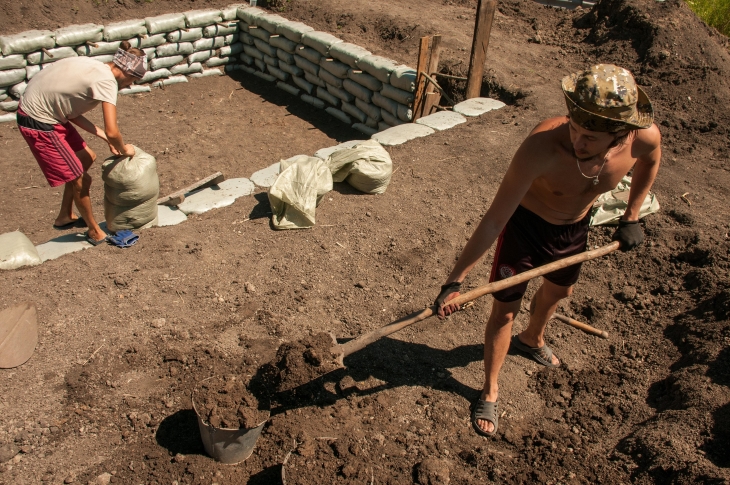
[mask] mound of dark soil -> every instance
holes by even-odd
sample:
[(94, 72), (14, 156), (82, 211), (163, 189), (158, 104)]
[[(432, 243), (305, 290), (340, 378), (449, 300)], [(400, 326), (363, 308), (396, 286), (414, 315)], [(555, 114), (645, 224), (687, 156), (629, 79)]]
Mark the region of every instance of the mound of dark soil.
[(337, 356), (330, 351), (335, 343), (330, 333), (321, 332), (295, 342), (285, 342), (278, 349), (275, 361), (271, 364), (274, 374), (273, 380), (276, 384), (276, 391), (282, 391), (288, 390), (298, 387), (341, 367), (337, 360)]
[(268, 410), (259, 410), (259, 401), (248, 389), (244, 380), (234, 375), (215, 377), (203, 381), (193, 396), (199, 414), (205, 423), (217, 428), (240, 429), (248, 429), (253, 428), (265, 421), (268, 416)]

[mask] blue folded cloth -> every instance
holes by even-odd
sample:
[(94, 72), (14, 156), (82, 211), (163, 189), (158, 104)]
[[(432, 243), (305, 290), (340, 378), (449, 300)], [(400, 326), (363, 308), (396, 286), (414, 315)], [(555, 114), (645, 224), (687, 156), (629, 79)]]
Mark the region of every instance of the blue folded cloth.
[(120, 230), (113, 235), (109, 235), (107, 239), (109, 243), (115, 245), (116, 247), (123, 248), (130, 247), (138, 242), (139, 236), (130, 230)]

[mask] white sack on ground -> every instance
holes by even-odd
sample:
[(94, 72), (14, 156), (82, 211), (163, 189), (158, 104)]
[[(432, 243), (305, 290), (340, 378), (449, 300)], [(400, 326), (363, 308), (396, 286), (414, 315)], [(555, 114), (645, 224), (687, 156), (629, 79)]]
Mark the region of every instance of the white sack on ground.
[(32, 30), (13, 35), (0, 36), (0, 50), (3, 55), (18, 54), (24, 54), (36, 51), (44, 48), (49, 49), (55, 46), (54, 32), (45, 30)]
[(75, 46), (80, 45), (86, 42), (100, 42), (103, 38), (103, 26), (91, 23), (87, 24), (79, 25), (74, 25), (62, 28), (55, 31), (56, 46)]
[[(591, 226), (600, 225), (616, 225), (628, 206), (628, 199), (632, 178), (629, 176), (625, 176), (614, 190), (601, 194), (594, 204), (593, 212), (590, 223)], [(644, 200), (639, 211), (639, 219), (656, 212), (661, 209), (654, 193), (649, 193)]]
[(142, 36), (148, 34), (144, 20), (134, 19), (136, 20), (131, 20), (113, 23), (105, 26), (103, 33), (104, 40), (108, 41), (117, 41), (128, 40), (134, 37)]
[(135, 147), (135, 155), (131, 157), (111, 157), (105, 160), (102, 166), (102, 179), (104, 183), (104, 210), (107, 226), (110, 230), (114, 232), (124, 229), (133, 229), (141, 227), (157, 218), (157, 206), (156, 202), (159, 195), (159, 181), (156, 169), (156, 161), (153, 156)]
[(332, 176), (330, 170), (324, 161), (320, 158), (301, 155), (280, 162), (280, 173), (273, 185), (270, 187), (268, 195), (272, 210), (272, 224), (276, 230), (308, 228), (315, 225), (315, 211), (323, 196), (333, 188)]
[(19, 268), (23, 266), (31, 266), (41, 264), (42, 261), (33, 243), (21, 232), (17, 231), (0, 235), (0, 269), (6, 270)]
[(334, 182), (340, 182), (345, 181), (355, 188), (363, 192), (371, 194), (380, 194), (384, 193), (391, 180), (392, 172), (392, 161), (387, 151), (376, 140), (368, 140), (349, 148), (345, 148), (332, 153), (326, 160), (327, 165), (330, 169)]

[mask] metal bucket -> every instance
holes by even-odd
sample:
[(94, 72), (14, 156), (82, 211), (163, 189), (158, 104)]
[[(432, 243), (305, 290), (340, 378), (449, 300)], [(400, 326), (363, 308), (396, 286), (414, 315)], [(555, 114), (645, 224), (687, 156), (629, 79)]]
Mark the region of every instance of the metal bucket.
[(201, 437), (206, 453), (218, 461), (225, 464), (236, 464), (246, 460), (253, 452), (256, 442), (259, 437), (268, 418), (253, 428), (241, 428), (237, 429), (223, 428), (217, 428), (205, 423), (198, 412), (196, 407), (195, 400), (196, 388), (192, 396), (192, 405), (197, 417)]

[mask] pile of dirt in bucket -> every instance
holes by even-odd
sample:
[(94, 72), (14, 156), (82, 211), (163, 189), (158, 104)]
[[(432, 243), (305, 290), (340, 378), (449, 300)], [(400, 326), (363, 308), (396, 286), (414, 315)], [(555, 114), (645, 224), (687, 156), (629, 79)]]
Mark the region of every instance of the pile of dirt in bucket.
[(325, 332), (317, 333), (295, 342), (285, 342), (279, 348), (274, 361), (270, 363), (271, 380), (275, 383), (276, 390), (280, 392), (295, 388), (341, 367), (335, 354), (331, 350), (335, 343), (331, 334)]
[(247, 429), (256, 427), (268, 418), (268, 411), (260, 409), (259, 401), (248, 389), (245, 381), (237, 376), (228, 375), (221, 377), (216, 377), (204, 380), (194, 394), (197, 410), (204, 422), (217, 428), (238, 429)]

